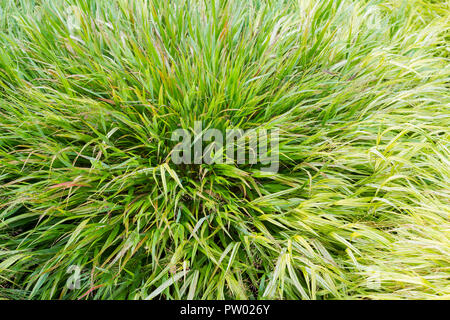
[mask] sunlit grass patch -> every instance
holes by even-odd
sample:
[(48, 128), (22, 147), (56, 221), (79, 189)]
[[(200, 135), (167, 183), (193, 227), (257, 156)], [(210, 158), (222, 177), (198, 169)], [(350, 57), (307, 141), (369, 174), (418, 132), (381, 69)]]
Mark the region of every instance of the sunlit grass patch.
[[(69, 299), (395, 299), (399, 298), (432, 299), (450, 298), (449, 149), (449, 6), (447, 2), (393, 0), (389, 1), (258, 1), (58, 1), (0, 0), (0, 298)], [(174, 165), (171, 156), (176, 145), (170, 136), (178, 128), (193, 132), (196, 120), (213, 129), (276, 130), (279, 134), (279, 171), (267, 174), (251, 163)]]

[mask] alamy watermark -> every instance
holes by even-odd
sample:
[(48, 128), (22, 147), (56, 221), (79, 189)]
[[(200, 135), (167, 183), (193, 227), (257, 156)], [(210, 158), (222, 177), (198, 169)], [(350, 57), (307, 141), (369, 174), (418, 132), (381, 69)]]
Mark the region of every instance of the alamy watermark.
[(278, 172), (279, 166), (279, 133), (278, 129), (252, 129), (245, 131), (239, 128), (227, 129), (223, 131), (212, 128), (203, 129), (201, 121), (195, 121), (193, 132), (185, 129), (177, 129), (172, 133), (171, 140), (178, 143), (172, 151), (171, 158), (174, 164), (236, 164), (240, 165), (247, 164), (255, 165), (259, 164), (261, 172), (274, 173)]
[(366, 8), (366, 11), (363, 16), (364, 20), (366, 24), (369, 29), (374, 31), (379, 30), (381, 30), (386, 21), (383, 20), (383, 16), (381, 11), (379, 7), (374, 5), (371, 5)]
[(381, 288), (381, 272), (379, 268), (375, 266), (368, 266), (364, 268), (367, 276), (366, 280), (366, 284), (367, 288), (376, 290)]
[(71, 290), (80, 289), (81, 271), (81, 267), (77, 265), (70, 265), (66, 271), (66, 273), (70, 273), (71, 274), (68, 279), (66, 283), (67, 288)]

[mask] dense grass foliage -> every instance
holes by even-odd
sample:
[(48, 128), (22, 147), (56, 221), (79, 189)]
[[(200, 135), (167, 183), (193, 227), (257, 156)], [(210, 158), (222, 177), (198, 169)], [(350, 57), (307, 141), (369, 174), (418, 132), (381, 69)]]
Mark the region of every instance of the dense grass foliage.
[[(449, 82), (449, 3), (444, 1), (407, 0), (369, 1), (332, 0), (170, 1), (143, 0), (91, 1), (0, 0), (0, 297), (8, 299), (223, 299), (450, 298), (450, 190), (449, 141), (450, 111)], [(201, 121), (205, 128), (279, 129), (280, 172), (268, 174), (249, 164), (175, 165), (170, 158), (175, 143), (169, 139), (176, 128), (193, 129), (194, 121)], [(73, 275), (71, 266), (81, 267), (80, 287), (72, 289), (66, 285)]]

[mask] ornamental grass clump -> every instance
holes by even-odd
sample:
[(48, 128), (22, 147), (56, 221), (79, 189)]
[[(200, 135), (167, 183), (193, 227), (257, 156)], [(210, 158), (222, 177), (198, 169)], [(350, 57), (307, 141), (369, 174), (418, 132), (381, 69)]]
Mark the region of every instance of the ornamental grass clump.
[[(444, 1), (260, 0), (241, 1), (73, 0), (0, 0), (0, 299), (446, 299), (450, 299), (450, 198), (449, 131), (450, 124), (449, 3)], [(204, 162), (194, 148), (208, 146), (202, 134), (210, 129), (221, 135), (231, 128), (248, 133), (266, 132), (267, 150), (243, 148), (246, 161)], [(192, 136), (183, 155), (192, 155), (185, 161), (172, 161), (180, 144), (172, 136), (179, 129)], [(272, 171), (262, 170), (264, 156), (275, 160)], [(256, 161), (249, 161), (252, 150), (260, 153)]]

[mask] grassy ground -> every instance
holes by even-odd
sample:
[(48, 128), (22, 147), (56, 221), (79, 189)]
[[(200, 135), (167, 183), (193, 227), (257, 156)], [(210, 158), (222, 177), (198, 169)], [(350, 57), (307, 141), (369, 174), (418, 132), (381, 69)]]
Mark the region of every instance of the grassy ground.
[[(449, 2), (417, 0), (363, 1), (338, 0), (206, 1), (66, 1), (0, 0), (0, 298), (67, 299), (265, 299), (389, 299), (406, 298), (423, 299), (450, 298), (450, 202), (449, 129), (450, 125), (449, 66)], [(169, 138), (176, 128), (192, 129), (195, 121), (202, 121), (205, 128), (280, 129), (280, 172), (262, 175), (256, 166), (240, 164), (176, 166), (169, 159), (175, 144)], [(81, 277), (72, 290), (68, 285), (79, 270)]]

